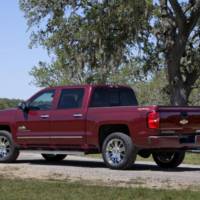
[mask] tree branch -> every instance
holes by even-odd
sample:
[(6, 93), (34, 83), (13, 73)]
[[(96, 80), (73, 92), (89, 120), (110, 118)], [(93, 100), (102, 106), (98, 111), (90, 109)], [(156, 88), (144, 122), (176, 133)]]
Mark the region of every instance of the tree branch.
[(186, 25), (186, 17), (180, 5), (177, 1), (178, 0), (169, 0), (173, 10), (175, 14), (176, 18), (175, 17), (178, 27), (181, 29), (179, 30), (183, 30), (185, 25)]
[(199, 75), (199, 70), (198, 69), (194, 69), (191, 73), (187, 72), (186, 74), (187, 78), (185, 82), (185, 84), (184, 82), (186, 89), (188, 87), (192, 87), (198, 78), (200, 74)]
[(191, 32), (191, 29), (192, 31), (198, 21), (200, 17), (200, 0), (197, 0), (196, 4), (195, 4), (190, 17), (188, 21), (188, 29), (189, 27), (188, 31)]
[(194, 1), (190, 1), (187, 7), (185, 8), (184, 13), (185, 14), (194, 6), (195, 2)]

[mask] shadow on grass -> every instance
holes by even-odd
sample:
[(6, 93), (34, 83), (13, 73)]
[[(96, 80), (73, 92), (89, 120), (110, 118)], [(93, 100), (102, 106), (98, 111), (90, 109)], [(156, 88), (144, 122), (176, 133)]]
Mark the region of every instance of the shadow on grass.
[[(24, 160), (17, 160), (15, 164), (24, 164), (39, 165), (43, 166), (41, 165), (48, 166), (46, 165), (53, 166), (63, 166), (87, 168), (106, 168), (106, 166), (101, 160), (99, 161), (76, 160), (68, 160), (66, 159), (62, 161), (58, 162), (49, 162), (42, 159), (32, 160), (28, 160), (22, 159)], [(135, 163), (132, 167), (131, 169), (125, 171), (153, 171), (172, 172), (179, 172), (196, 171), (200, 171), (200, 167), (183, 167), (181, 166), (177, 168), (173, 169), (164, 169), (157, 167), (159, 166), (154, 165), (151, 163), (147, 164), (149, 163), (141, 164)]]

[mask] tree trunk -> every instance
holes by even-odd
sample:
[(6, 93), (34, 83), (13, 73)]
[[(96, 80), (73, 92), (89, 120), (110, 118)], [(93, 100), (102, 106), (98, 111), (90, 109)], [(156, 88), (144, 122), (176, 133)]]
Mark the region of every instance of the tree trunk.
[(175, 54), (176, 50), (173, 51), (172, 50), (167, 61), (168, 77), (169, 81), (170, 95), (170, 99), (171, 105), (178, 106), (185, 106), (189, 103), (188, 102), (189, 95), (191, 91), (190, 86), (185, 85), (185, 83), (181, 75), (180, 66), (180, 60), (179, 56), (176, 56), (180, 53), (176, 52)]
[(188, 100), (189, 96), (188, 93), (185, 88), (182, 84), (177, 84), (175, 85), (174, 85), (171, 87), (172, 89), (170, 93), (170, 101), (172, 105), (177, 106), (187, 106), (188, 104)]
[[(190, 86), (186, 85), (181, 74), (181, 59), (185, 51), (188, 35), (183, 33), (179, 33), (178, 35), (172, 31), (171, 33), (173, 38), (171, 42), (172, 45), (169, 45), (168, 48), (166, 58), (166, 62), (168, 71), (168, 75), (170, 92), (170, 99), (171, 105), (178, 106), (185, 106), (189, 103), (188, 102), (189, 95), (191, 91)], [(177, 35), (174, 38), (173, 35)]]

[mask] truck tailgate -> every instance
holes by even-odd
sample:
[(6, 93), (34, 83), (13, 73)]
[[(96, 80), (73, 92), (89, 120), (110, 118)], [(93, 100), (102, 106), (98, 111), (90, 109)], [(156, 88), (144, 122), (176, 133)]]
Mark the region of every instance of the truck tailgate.
[(161, 106), (157, 108), (160, 116), (160, 130), (164, 132), (167, 131), (169, 134), (171, 130), (171, 133), (177, 132), (184, 133), (200, 133), (200, 107), (173, 107)]

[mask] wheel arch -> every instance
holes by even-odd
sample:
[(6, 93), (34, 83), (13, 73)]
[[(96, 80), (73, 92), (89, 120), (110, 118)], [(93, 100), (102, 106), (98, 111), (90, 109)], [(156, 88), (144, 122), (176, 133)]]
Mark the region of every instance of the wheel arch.
[(100, 151), (101, 151), (103, 143), (106, 137), (111, 134), (115, 132), (120, 132), (130, 136), (131, 134), (130, 135), (130, 130), (127, 124), (104, 124), (99, 127), (98, 136), (99, 145)]
[(11, 133), (11, 127), (8, 125), (4, 124), (0, 124), (0, 131), (6, 131), (10, 133)]

